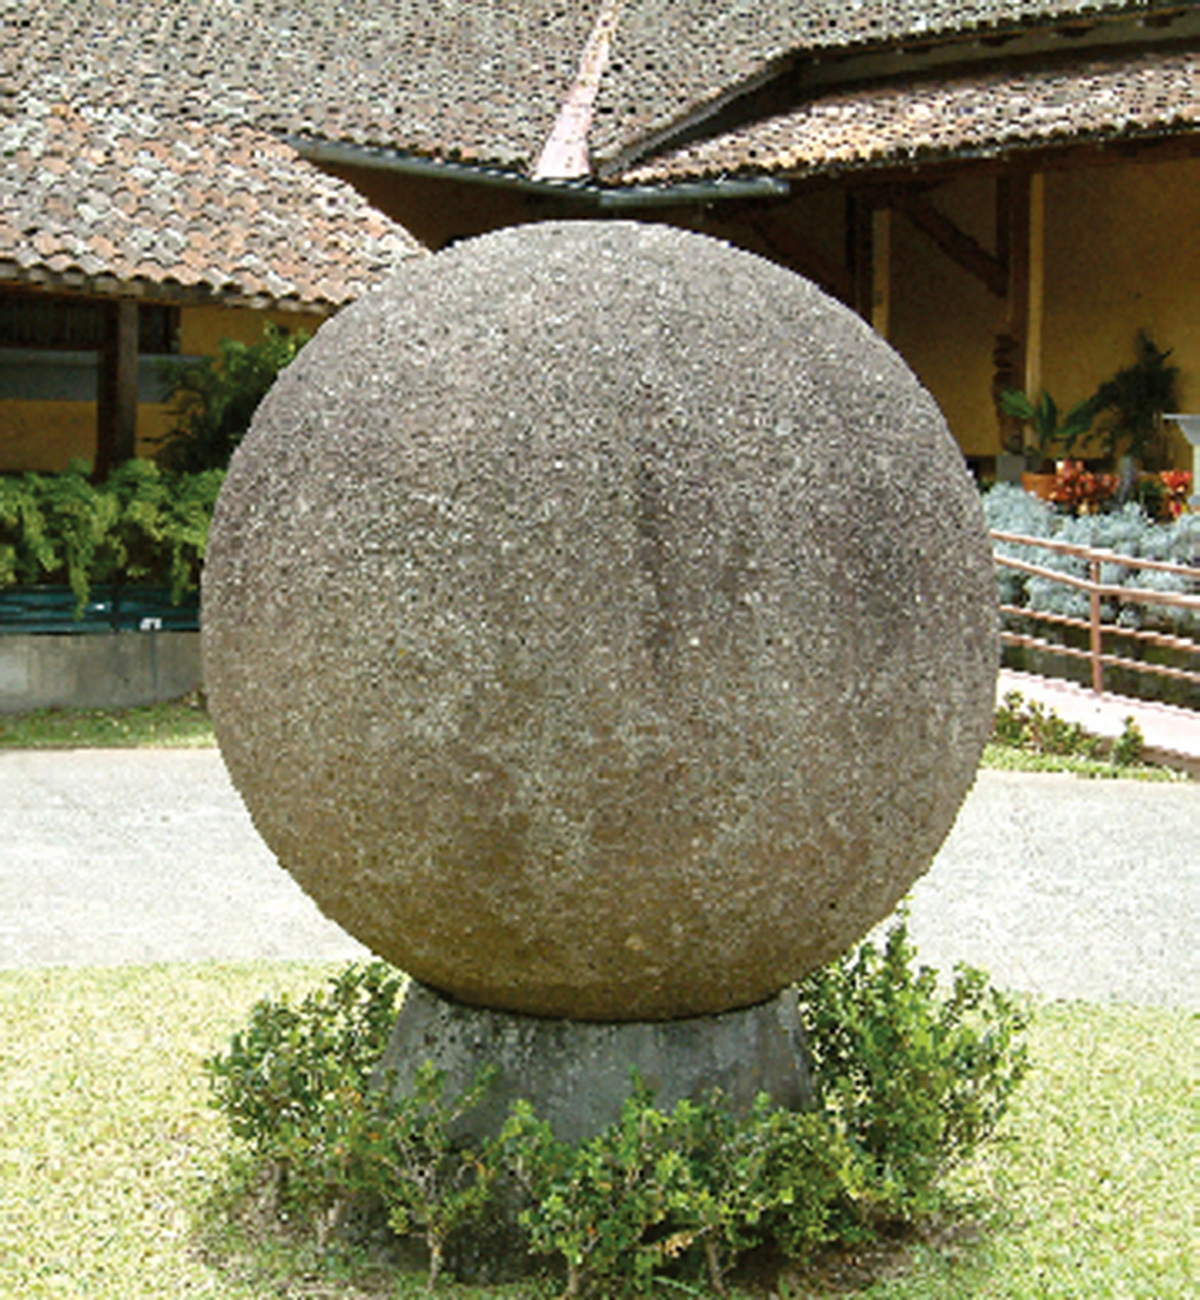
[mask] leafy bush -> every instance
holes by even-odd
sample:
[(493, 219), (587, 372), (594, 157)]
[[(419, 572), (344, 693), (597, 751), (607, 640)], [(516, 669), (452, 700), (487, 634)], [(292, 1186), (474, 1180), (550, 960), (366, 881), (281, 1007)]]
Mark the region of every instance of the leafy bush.
[[(381, 1200), (396, 1232), (420, 1228), (429, 1250), (431, 1287), (436, 1283), (449, 1236), (479, 1213), (504, 1216), (524, 1232), (529, 1252), (559, 1260), (571, 1294), (644, 1295), (663, 1276), (702, 1272), (720, 1295), (737, 1260), (760, 1244), (799, 1257), (823, 1241), (863, 1241), (891, 1221), (912, 1221), (942, 1205), (941, 1176), (993, 1132), (1026, 1068), (1022, 1014), (977, 972), (959, 968), (948, 993), (939, 993), (935, 972), (914, 966), (904, 924), (898, 925), (881, 952), (869, 943), (806, 980), (799, 993), (819, 1090), (816, 1108), (802, 1114), (777, 1108), (763, 1094), (747, 1117), (733, 1117), (718, 1094), (664, 1111), (636, 1077), (618, 1121), (587, 1141), (566, 1144), (525, 1102), (516, 1102), (500, 1134), (473, 1142), (453, 1134), (491, 1082), (489, 1067), (460, 1098), (443, 1097), (444, 1076), (427, 1063), (407, 1096), (372, 1075), (393, 1019), (399, 977), (377, 964), (339, 976), (328, 995), (311, 995), (299, 1007), (263, 1001), (226, 1051), (207, 1062), (215, 1102), (271, 1179), (280, 1206), (303, 1216), (326, 1238), (354, 1196)], [(498, 1179), (516, 1194), (489, 1199)]]
[(1093, 399), (1098, 409), (1108, 413), (1105, 425), (1107, 447), (1111, 454), (1126, 454), (1147, 464), (1160, 461), (1163, 453), (1163, 413), (1179, 410), (1178, 389), (1179, 366), (1167, 365), (1172, 350), (1160, 350), (1145, 330), (1137, 334), (1134, 345), (1135, 359), (1132, 364), (1120, 369), (1098, 389)]
[[(993, 742), (1050, 756), (1072, 756), (1095, 760), (1102, 756), (1104, 741), (1088, 732), (1079, 724), (1066, 722), (1054, 710), (1036, 701), (1026, 702), (1019, 691), (1007, 691), (994, 716)], [(1122, 732), (1113, 742), (1109, 755), (1112, 765), (1118, 767), (1137, 766), (1142, 760), (1145, 743), (1143, 735), (1134, 718), (1127, 717)]]
[(777, 1108), (761, 1093), (749, 1118), (734, 1120), (717, 1095), (702, 1104), (682, 1099), (670, 1113), (656, 1108), (653, 1093), (636, 1078), (618, 1121), (576, 1148), (559, 1141), (526, 1103), (518, 1103), (501, 1135), (499, 1149), (531, 1201), (519, 1216), (534, 1253), (560, 1256), (567, 1272), (567, 1295), (580, 1295), (589, 1285), (603, 1294), (645, 1294), (661, 1271), (701, 1261), (714, 1290), (725, 1296), (727, 1274), (741, 1254), (769, 1240), (789, 1255), (801, 1255), (834, 1235), (828, 1227), (833, 1207), (855, 1181), (855, 1158), (849, 1147), (818, 1113), (799, 1113)]
[(367, 1100), (367, 1116), (358, 1153), (363, 1165), (362, 1190), (377, 1195), (387, 1210), (389, 1227), (402, 1235), (415, 1227), (421, 1228), (429, 1255), (429, 1289), (435, 1288), (450, 1235), (482, 1211), (498, 1172), (493, 1143), (484, 1143), (480, 1150), (451, 1138), (456, 1122), (476, 1107), (498, 1073), (493, 1066), (479, 1071), (471, 1086), (453, 1100), (444, 1096), (445, 1074), (427, 1062), (417, 1069), (412, 1094), (397, 1094), (393, 1080), (374, 1090)]
[(195, 474), (170, 474), (148, 461), (135, 459), (118, 466), (103, 484), (93, 484), (88, 463), (76, 460), (63, 474), (0, 475), (0, 586), (65, 583), (75, 595), (77, 613), (82, 614), (93, 583), (127, 584), (148, 583), (170, 587), (175, 601), (197, 586), (213, 510), (225, 474), (215, 469)]
[(1019, 691), (1010, 691), (1005, 694), (994, 716), (993, 739), (999, 743), (1045, 755), (1097, 758), (1103, 745), (1100, 739), (1086, 732), (1080, 724), (1067, 722), (1052, 709), (1037, 701), (1026, 702)]
[(174, 363), (167, 376), (171, 394), (173, 425), (163, 440), (157, 458), (160, 465), (169, 471), (190, 473), (227, 468), (230, 457), (251, 423), (254, 413), (282, 369), (288, 365), (309, 338), (305, 333), (288, 334), (268, 321), (261, 341), (251, 346), (232, 339), (221, 340), (218, 357)]
[(1179, 367), (1166, 364), (1172, 352), (1160, 350), (1144, 329), (1135, 336), (1133, 363), (1120, 369), (1088, 398), (1075, 404), (1060, 420), (1058, 406), (1045, 391), (1036, 406), (1019, 390), (1007, 390), (1000, 397), (1002, 411), (1030, 425), (1036, 434), (1038, 449), (1044, 458), (1069, 457), (1078, 441), (1088, 436), (1098, 419), (1109, 455), (1124, 454), (1147, 464), (1163, 459), (1163, 413), (1179, 410), (1177, 393)]
[(1021, 1037), (1026, 1021), (1014, 1002), (989, 986), (983, 973), (960, 965), (947, 996), (939, 996), (937, 973), (928, 967), (913, 968), (914, 953), (902, 923), (891, 930), (881, 951), (868, 941), (855, 954), (816, 971), (801, 987), (801, 1004), (822, 1105), (835, 1131), (842, 1133), (866, 1164), (861, 1203), (873, 1216), (908, 1220), (935, 1209), (942, 1202), (939, 1181), (948, 1169), (993, 1133), (1028, 1065)]
[(395, 1016), (402, 978), (381, 963), (350, 967), (331, 982), (328, 992), (314, 991), (296, 1007), (288, 1001), (262, 1000), (253, 1008), (248, 1026), (233, 1035), (227, 1050), (205, 1061), (214, 1103), (225, 1115), (233, 1135), (247, 1145), (271, 1183), (279, 1208), (316, 1220), (322, 1237), (334, 1228), (354, 1190), (363, 1184), (363, 1148), (370, 1077), (384, 1050)]
[(1059, 408), (1049, 393), (1044, 391), (1036, 406), (1020, 390), (1010, 389), (1001, 394), (1000, 405), (1005, 413), (1031, 425), (1036, 435), (1038, 450), (1044, 459), (1053, 459), (1056, 455), (1070, 456), (1077, 442), (1088, 434), (1101, 408), (1095, 395), (1077, 403), (1060, 418)]

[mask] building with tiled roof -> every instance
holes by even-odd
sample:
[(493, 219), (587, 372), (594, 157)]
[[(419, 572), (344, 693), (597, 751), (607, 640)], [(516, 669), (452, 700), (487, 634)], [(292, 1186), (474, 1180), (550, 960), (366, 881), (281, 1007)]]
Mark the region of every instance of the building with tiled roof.
[[(0, 300), (70, 292), (100, 303), (171, 303), (211, 334), (236, 308), (319, 320), (411, 252), (502, 225), (561, 215), (668, 220), (719, 235), (804, 272), (859, 308), (900, 349), (941, 402), (965, 450), (989, 471), (1010, 432), (996, 415), (995, 396), (1002, 387), (1049, 388), (1068, 405), (1125, 362), (1136, 330), (1148, 328), (1182, 366), (1185, 400), (1200, 406), (1198, 203), (1200, 5), (1169, 0), (500, 0), (470, 4), (415, 0), (248, 0), (218, 5), (209, 0), (42, 0), (36, 5), (0, 0)], [(0, 346), (0, 465), (28, 461), (36, 438), (13, 435)]]

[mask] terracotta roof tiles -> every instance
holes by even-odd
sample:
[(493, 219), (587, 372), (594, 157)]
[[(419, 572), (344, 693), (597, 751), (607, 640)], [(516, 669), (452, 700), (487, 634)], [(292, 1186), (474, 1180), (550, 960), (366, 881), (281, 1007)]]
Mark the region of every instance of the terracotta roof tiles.
[(1114, 12), (1152, 9), (1153, 0), (1139, 4), (1112, 0), (807, 0), (687, 0), (629, 0), (623, 13), (609, 68), (597, 106), (591, 147), (597, 157), (615, 156), (637, 139), (683, 117), (793, 53), (842, 53), (874, 45), (993, 33), (1044, 22), (1062, 23)]
[(11, 278), (110, 276), (161, 288), (169, 284), (243, 298), (333, 308), (357, 296), (386, 270), (422, 249), (403, 229), (366, 204), (351, 188), (302, 161), (287, 145), (245, 124), (161, 120), (143, 110), (122, 105), (56, 102), (18, 95), (16, 114), (0, 121), (0, 273)]
[(1074, 28), (1124, 15), (1138, 19), (1195, 9), (1179, 0), (623, 0), (304, 0), (0, 0), (0, 276), (112, 276), (305, 303), (346, 301), (415, 244), (343, 184), (303, 162), (283, 140), (293, 137), (376, 147), (436, 161), (464, 161), (528, 176), (576, 82), (582, 54), (605, 8), (614, 14), (607, 59), (597, 62), (585, 106), (592, 125), (581, 158), (601, 161), (611, 182), (655, 182), (749, 171), (804, 172), (1109, 134), (1196, 128), (1194, 63), (1189, 56), (1158, 53), (1052, 68), (1030, 64), (815, 90), (811, 103), (654, 159), (652, 142), (797, 60), (839, 65), (843, 54), (931, 42), (1000, 41), (1024, 25)]
[(417, 0), (312, 0), (300, 6), (292, 0), (89, 0), (39, 0), (29, 18), (4, 33), (13, 53), (16, 85), (48, 87), (61, 96), (102, 101), (121, 94), (158, 113), (246, 122), (278, 135), (307, 135), (360, 144), (381, 144), (421, 155), (456, 158), (519, 168), (535, 158), (570, 83), (591, 23), (591, 5), (564, 0), (495, 0), (472, 4)]
[(1182, 127), (1200, 128), (1200, 53), (1188, 51), (1030, 68), (898, 82), (823, 94), (791, 111), (671, 152), (631, 170), (622, 178), (628, 183), (663, 183), (679, 179), (769, 172), (807, 175), (946, 156), (1124, 136), (1151, 135)]

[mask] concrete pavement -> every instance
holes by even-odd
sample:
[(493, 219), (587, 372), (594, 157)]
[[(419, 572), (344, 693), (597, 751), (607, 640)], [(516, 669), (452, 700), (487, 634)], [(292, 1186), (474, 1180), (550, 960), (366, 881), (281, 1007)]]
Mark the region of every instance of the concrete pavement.
[[(215, 750), (0, 751), (0, 968), (265, 958), (360, 959), (366, 951), (326, 918), (278, 866), (256, 834)], [(986, 968), (999, 986), (1067, 999), (1200, 1006), (1200, 976), (1195, 955), (1195, 925), (1200, 886), (1200, 786), (1083, 780), (1067, 776), (983, 772), (940, 854), (912, 894), (910, 930), (923, 960), (947, 971), (959, 960)]]

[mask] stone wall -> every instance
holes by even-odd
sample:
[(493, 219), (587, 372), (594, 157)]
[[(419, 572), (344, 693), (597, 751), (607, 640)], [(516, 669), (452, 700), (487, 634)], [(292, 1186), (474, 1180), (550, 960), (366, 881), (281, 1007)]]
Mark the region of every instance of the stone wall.
[(141, 632), (52, 635), (17, 634), (0, 636), (0, 712), (15, 712), (46, 707), (129, 707), (176, 698), (200, 687), (199, 632)]

